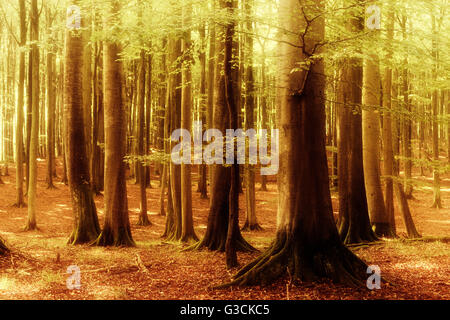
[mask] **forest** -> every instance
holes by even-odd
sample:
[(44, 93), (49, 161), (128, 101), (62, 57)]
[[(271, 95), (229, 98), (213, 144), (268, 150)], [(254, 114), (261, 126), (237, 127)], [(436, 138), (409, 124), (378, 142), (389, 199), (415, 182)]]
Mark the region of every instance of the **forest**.
[(450, 52), (449, 0), (441, 0), (93, 0), (1, 0), (0, 13), (0, 300), (365, 300), (369, 299), (450, 300)]

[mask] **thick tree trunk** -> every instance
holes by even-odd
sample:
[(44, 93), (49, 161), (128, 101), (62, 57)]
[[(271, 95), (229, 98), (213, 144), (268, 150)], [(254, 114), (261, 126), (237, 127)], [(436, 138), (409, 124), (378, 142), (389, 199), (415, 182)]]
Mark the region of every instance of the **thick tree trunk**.
[[(341, 239), (346, 244), (373, 241), (377, 239), (372, 230), (369, 218), (366, 193), (363, 163), (362, 140), (362, 119), (360, 110), (355, 110), (362, 103), (362, 60), (357, 58), (348, 58), (343, 61), (343, 67), (341, 71), (341, 78), (338, 85), (337, 103), (338, 125), (338, 135), (337, 139), (338, 149), (337, 159), (338, 165), (339, 214), (338, 228)], [(353, 17), (347, 24), (347, 29), (354, 32), (360, 32), (364, 29), (363, 24), (363, 15), (361, 11), (358, 16)]]
[[(211, 175), (210, 206), (207, 227), (205, 235), (192, 249), (199, 249), (205, 247), (210, 250), (225, 251), (230, 218), (229, 215), (230, 211), (231, 201), (238, 201), (230, 194), (231, 184), (231, 168), (223, 165), (215, 164), (209, 166), (212, 168)], [(225, 59), (225, 27), (216, 28), (217, 34), (215, 48), (218, 54), (215, 67), (215, 88), (214, 97), (215, 101), (212, 122), (212, 127), (223, 132), (230, 126), (228, 105), (229, 101), (226, 95), (226, 90), (225, 67), (224, 63)], [(239, 251), (251, 251), (255, 250), (242, 236), (237, 221), (233, 220), (231, 235), (232, 242), (229, 242), (229, 248)], [(225, 0), (221, 0), (222, 9), (225, 5)], [(234, 175), (236, 178), (239, 174), (235, 171)], [(228, 81), (233, 81), (228, 77)]]
[[(181, 73), (173, 74), (172, 72), (180, 67), (177, 60), (181, 55), (181, 40), (169, 39), (168, 43), (169, 61), (169, 69), (171, 72), (168, 77), (167, 101), (166, 108), (169, 108), (166, 120), (169, 121), (167, 137), (170, 141), (172, 131), (180, 128), (181, 124), (181, 84), (182, 80)], [(181, 167), (171, 162), (168, 164), (169, 176), (169, 187), (168, 191), (170, 194), (169, 198), (171, 209), (167, 214), (166, 219), (166, 229), (163, 236), (169, 241), (179, 241), (181, 237), (182, 225), (181, 200)], [(167, 148), (169, 154), (173, 147), (173, 143), (169, 142)]]
[[(240, 237), (239, 224), (239, 200), (240, 180), (239, 165), (237, 162), (237, 155), (235, 151), (233, 164), (231, 166), (231, 184), (229, 194), (229, 215), (227, 237), (225, 247), (227, 268), (232, 268), (238, 266), (236, 250), (236, 240)], [(227, 22), (225, 29), (225, 34), (224, 71), (225, 93), (225, 103), (228, 110), (229, 123), (229, 127), (234, 130), (238, 129), (238, 106), (235, 94), (239, 93), (235, 91), (236, 86), (233, 82), (233, 48), (235, 32), (235, 21)], [(226, 8), (228, 13), (232, 18), (235, 6), (235, 1), (223, 0), (220, 3), (222, 8)]]
[[(279, 109), (280, 141), (280, 172), (278, 177), (279, 189), (278, 221), (276, 239), (270, 248), (258, 258), (241, 269), (233, 278), (232, 284), (242, 285), (267, 283), (287, 274), (292, 278), (307, 281), (325, 277), (344, 284), (362, 285), (366, 278), (367, 265), (342, 244), (333, 218), (325, 144), (325, 101), (324, 97), (325, 85), (324, 68), (322, 59), (314, 59), (307, 70), (291, 72), (299, 63), (309, 58), (313, 52), (316, 44), (323, 41), (324, 31), (324, 20), (322, 15), (323, 2), (311, 2), (291, 0), (281, 3), (280, 13), (285, 24), (285, 29), (293, 32), (283, 36), (282, 58), (280, 86), (281, 102)], [(303, 46), (295, 32), (305, 29), (305, 23), (309, 23), (307, 41)], [(316, 17), (313, 22), (305, 22), (302, 16), (300, 3), (309, 19)], [(297, 46), (286, 44), (291, 42)]]
[[(380, 145), (381, 141), (380, 132), (380, 115), (379, 110), (381, 102), (381, 87), (378, 56), (371, 53), (364, 63), (363, 78), (363, 96), (362, 100), (364, 107), (362, 112), (363, 134), (363, 153), (365, 182), (369, 212), (374, 231), (377, 236), (393, 236), (393, 232), (385, 206), (381, 182), (380, 155)], [(374, 38), (377, 39), (377, 34)]]
[[(128, 209), (124, 159), (126, 152), (126, 133), (125, 120), (126, 115), (122, 93), (122, 65), (119, 54), (121, 50), (118, 43), (105, 41), (103, 45), (104, 80), (105, 130), (105, 180), (104, 184), (105, 188), (105, 221), (103, 230), (97, 241), (98, 245), (106, 246), (110, 245), (117, 246), (134, 246), (135, 244), (132, 238), (129, 219)], [(114, 1), (111, 10), (107, 20), (109, 28), (115, 22), (112, 16), (119, 12), (120, 6), (118, 1)]]
[(74, 244), (80, 244), (93, 242), (97, 239), (100, 233), (100, 229), (91, 187), (89, 171), (89, 162), (87, 154), (84, 115), (82, 74), (78, 71), (83, 69), (83, 52), (84, 48), (83, 43), (82, 31), (71, 30), (67, 30), (66, 33), (65, 79), (64, 84), (64, 110), (66, 134), (66, 150), (68, 178), (72, 199), (73, 211), (75, 219), (74, 228), (70, 237), (67, 243)]

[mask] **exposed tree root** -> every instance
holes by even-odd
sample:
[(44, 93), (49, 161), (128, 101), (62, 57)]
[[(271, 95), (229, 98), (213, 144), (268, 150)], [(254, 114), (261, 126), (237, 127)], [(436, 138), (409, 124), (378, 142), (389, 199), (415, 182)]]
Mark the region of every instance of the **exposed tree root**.
[(48, 184), (46, 188), (48, 190), (54, 190), (59, 189), (53, 184)]
[(241, 229), (241, 231), (263, 231), (264, 229), (257, 223), (253, 224), (249, 224), (247, 220), (244, 225)]
[(214, 288), (225, 288), (230, 286), (259, 285), (257, 284), (265, 285), (279, 278), (288, 273), (293, 280), (310, 281), (314, 281), (323, 278), (328, 278), (337, 283), (343, 284), (355, 287), (360, 287), (365, 286), (367, 265), (347, 248), (340, 243), (336, 245), (316, 247), (312, 249), (303, 246), (297, 241), (282, 240), (278, 239), (269, 249), (252, 262), (243, 267), (236, 275), (234, 275), (231, 282), (220, 285)]
[[(208, 239), (204, 237), (202, 240), (184, 249), (183, 251), (187, 251), (200, 250), (206, 248), (209, 250), (214, 251), (225, 252), (226, 238), (216, 238), (218, 237)], [(241, 252), (257, 252), (258, 250), (251, 245), (241, 236), (239, 236), (235, 243), (236, 251)]]
[(90, 244), (94, 242), (98, 239), (99, 235), (99, 231), (93, 230), (86, 231), (82, 232), (78, 229), (73, 231), (67, 242), (67, 244), (71, 245), (75, 245)]
[(398, 240), (402, 242), (427, 242), (425, 243), (433, 242), (437, 242), (450, 243), (450, 237), (419, 237), (415, 238), (399, 238)]
[(37, 230), (38, 231), (40, 230), (37, 226), (36, 222), (30, 222), (28, 221), (26, 225), (23, 229), (24, 232), (33, 231)]
[(342, 241), (345, 245), (363, 243), (377, 241), (378, 239), (374, 232), (371, 228), (369, 223), (367, 220), (367, 226), (362, 227), (365, 225), (356, 221), (352, 222), (347, 219), (343, 219), (338, 223), (339, 229), (339, 234)]
[(183, 243), (195, 243), (199, 241), (199, 240), (196, 234), (194, 233), (188, 233), (190, 234), (182, 235), (179, 241)]
[(17, 202), (13, 204), (12, 203), (11, 207), (18, 208), (26, 208), (27, 206), (28, 205), (24, 202)]
[(398, 237), (397, 236), (391, 225), (388, 223), (373, 223), (372, 225), (375, 235), (379, 237), (394, 238)]
[(146, 214), (144, 215), (139, 215), (139, 219), (136, 225), (141, 226), (152, 226), (152, 224), (148, 218), (148, 215)]
[(123, 228), (120, 229), (117, 235), (114, 235), (111, 229), (107, 228), (99, 235), (97, 240), (92, 244), (99, 246), (105, 246), (128, 247), (135, 247), (136, 245), (129, 232)]

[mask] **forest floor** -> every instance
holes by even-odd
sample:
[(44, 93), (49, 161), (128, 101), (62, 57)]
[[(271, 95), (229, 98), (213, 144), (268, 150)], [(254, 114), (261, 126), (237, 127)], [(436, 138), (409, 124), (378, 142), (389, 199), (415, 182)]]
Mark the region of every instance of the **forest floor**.
[[(14, 167), (9, 169), (10, 175), (1, 177), (5, 184), (0, 185), (0, 236), (5, 239), (13, 254), (5, 258), (0, 258), (0, 299), (294, 299), (450, 299), (450, 243), (436, 239), (450, 236), (450, 176), (443, 176), (442, 187), (443, 210), (431, 209), (432, 191), (426, 183), (431, 181), (431, 177), (414, 177), (423, 183), (414, 190), (414, 199), (409, 201), (417, 229), (428, 241), (415, 241), (405, 240), (405, 230), (400, 215), (395, 215), (399, 239), (382, 241), (374, 245), (351, 248), (355, 253), (371, 265), (379, 265), (382, 275), (391, 283), (383, 283), (380, 290), (358, 289), (333, 284), (328, 281), (317, 283), (291, 283), (287, 277), (271, 285), (213, 290), (209, 287), (228, 281), (233, 271), (226, 271), (224, 254), (206, 250), (190, 252), (182, 251), (183, 245), (176, 243), (167, 243), (161, 240), (166, 218), (159, 214), (159, 183), (152, 177), (153, 188), (148, 190), (149, 217), (153, 225), (148, 227), (136, 226), (139, 208), (139, 187), (129, 180), (128, 189), (129, 210), (133, 236), (137, 244), (136, 248), (109, 248), (65, 245), (73, 224), (69, 188), (56, 179), (56, 189), (47, 189), (45, 179), (45, 161), (39, 161), (39, 171), (37, 205), (37, 222), (40, 230), (31, 232), (21, 232), (26, 220), (27, 209), (12, 207), (15, 197)], [(263, 250), (269, 246), (275, 234), (277, 198), (276, 183), (270, 183), (268, 192), (258, 191), (256, 196), (258, 220), (264, 231), (243, 232), (244, 237), (258, 249)], [(206, 229), (209, 201), (200, 199), (195, 187), (193, 191), (193, 204), (195, 231), (200, 238)], [(69, 290), (66, 285), (67, 269), (71, 265), (77, 265), (81, 271), (81, 290)], [(103, 224), (103, 197), (97, 196), (96, 201), (101, 227)], [(247, 254), (240, 253), (238, 257), (241, 265), (251, 261), (259, 253)], [(240, 196), (240, 218), (242, 226), (245, 216), (244, 197)], [(337, 194), (333, 192), (333, 207), (337, 212)], [(61, 177), (61, 164), (58, 160), (58, 173)]]

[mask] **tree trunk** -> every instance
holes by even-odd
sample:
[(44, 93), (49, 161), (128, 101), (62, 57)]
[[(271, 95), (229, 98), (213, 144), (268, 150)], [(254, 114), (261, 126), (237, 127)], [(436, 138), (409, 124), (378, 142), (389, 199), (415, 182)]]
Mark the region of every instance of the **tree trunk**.
[[(231, 202), (238, 200), (230, 193), (231, 185), (231, 172), (232, 168), (218, 164), (214, 164), (209, 166), (212, 168), (211, 175), (210, 206), (207, 227), (205, 235), (192, 249), (199, 249), (205, 247), (210, 250), (225, 251), (228, 231), (231, 225), (233, 229), (230, 232), (231, 239), (228, 244), (229, 250), (246, 251), (251, 251), (255, 250), (241, 235), (238, 223), (235, 219), (236, 215), (232, 215), (232, 224), (230, 224), (230, 212)], [(228, 108), (228, 104), (233, 97), (231, 96), (227, 100), (227, 91), (225, 75), (225, 40), (230, 38), (230, 34), (225, 38), (226, 26), (216, 27), (216, 41), (215, 48), (218, 53), (215, 66), (215, 87), (214, 98), (215, 100), (212, 121), (212, 127), (224, 133), (226, 128), (230, 128), (230, 114)], [(231, 90), (232, 80), (229, 74), (228, 77), (228, 90)], [(226, 0), (221, 0), (221, 7), (224, 8)], [(235, 168), (234, 176), (238, 178), (238, 173)], [(235, 211), (238, 205), (234, 203), (233, 207)], [(230, 53), (228, 53), (228, 59), (230, 59)], [(238, 192), (238, 181), (237, 183), (237, 192)], [(233, 192), (236, 190), (235, 185)], [(234, 263), (230, 259), (229, 262)]]
[(91, 187), (89, 171), (89, 163), (87, 152), (85, 130), (83, 96), (83, 88), (82, 74), (78, 71), (83, 69), (83, 55), (84, 47), (82, 31), (78, 30), (67, 30), (66, 33), (65, 79), (64, 84), (64, 110), (66, 137), (66, 150), (68, 178), (72, 199), (73, 211), (75, 219), (74, 228), (70, 237), (67, 243), (74, 244), (78, 244), (89, 243), (96, 240), (100, 233), (100, 229)]
[[(380, 115), (379, 110), (381, 102), (381, 93), (379, 65), (378, 55), (371, 53), (364, 63), (363, 78), (363, 96), (362, 100), (364, 108), (362, 112), (363, 132), (363, 153), (365, 182), (369, 212), (374, 231), (377, 236), (393, 236), (392, 229), (385, 206), (380, 175), (380, 145), (381, 141), (380, 132)], [(377, 33), (374, 38), (378, 40)]]
[[(182, 86), (181, 109), (181, 128), (191, 132), (191, 119), (192, 97), (192, 74), (191, 72), (192, 56), (191, 52), (192, 48), (190, 23), (192, 23), (192, 7), (190, 5), (183, 7), (182, 17), (184, 29), (187, 29), (184, 34), (182, 41), (182, 51), (185, 57), (183, 62), (182, 73)], [(199, 241), (194, 231), (192, 207), (192, 194), (191, 171), (191, 164), (181, 163), (181, 200), (182, 228), (180, 241), (184, 242)]]
[[(280, 138), (280, 172), (278, 177), (279, 189), (278, 219), (276, 239), (269, 249), (255, 260), (244, 267), (233, 277), (233, 281), (227, 285), (265, 284), (287, 274), (293, 279), (307, 281), (325, 277), (344, 284), (362, 285), (366, 278), (367, 265), (342, 244), (333, 218), (325, 143), (325, 82), (323, 61), (320, 57), (310, 61), (308, 70), (291, 71), (302, 61), (309, 59), (315, 53), (316, 44), (323, 41), (324, 33), (323, 2), (307, 2), (309, 6), (296, 0), (288, 0), (280, 4), (281, 19), (285, 22), (284, 28), (292, 32), (284, 34), (280, 50), (282, 55), (280, 72), (280, 101), (279, 112)], [(294, 33), (298, 30), (308, 33), (303, 47), (299, 36)], [(301, 3), (308, 21), (302, 18)], [(308, 23), (307, 31), (303, 31)], [(293, 42), (296, 46), (288, 45)]]
[[(137, 133), (138, 155), (142, 157), (146, 156), (145, 144), (145, 140), (148, 140), (148, 135), (146, 138), (145, 121), (145, 89), (146, 85), (145, 81), (146, 77), (146, 54), (144, 50), (141, 49), (138, 82), (138, 116)], [(138, 162), (138, 172), (135, 173), (139, 176), (140, 196), (140, 206), (139, 219), (137, 224), (143, 226), (147, 226), (151, 224), (148, 218), (147, 209), (147, 196), (146, 189), (147, 185), (146, 172), (146, 166), (144, 166), (143, 159), (139, 159)]]
[[(200, 32), (201, 52), (199, 57), (201, 68), (200, 91), (200, 109), (201, 121), (203, 126), (202, 130), (207, 127), (206, 112), (207, 114), (206, 87), (206, 43), (205, 38), (206, 34), (205, 29), (205, 23), (200, 27), (199, 34)], [(200, 199), (207, 199), (207, 167), (205, 163), (202, 163), (199, 167), (199, 179), (197, 192), (200, 192)]]
[[(409, 58), (405, 57), (403, 63), (404, 67), (402, 71), (402, 84), (401, 88), (403, 97), (403, 108), (406, 115), (403, 120), (402, 127), (402, 141), (404, 161), (404, 180), (405, 194), (407, 198), (411, 198), (414, 196), (412, 194), (413, 190), (411, 182), (412, 174), (412, 162), (411, 127), (411, 120), (409, 115), (411, 111), (411, 107), (409, 97), (409, 91), (408, 84), (409, 86), (408, 71), (408, 59)], [(404, 14), (400, 23), (403, 37), (403, 41), (407, 41), (407, 37), (406, 22), (407, 18)]]
[[(338, 124), (338, 152), (337, 156), (338, 166), (339, 213), (338, 228), (341, 239), (346, 244), (373, 241), (377, 239), (371, 228), (368, 211), (365, 183), (363, 164), (362, 139), (362, 119), (360, 110), (355, 110), (362, 103), (362, 61), (358, 58), (345, 58), (341, 72), (341, 78), (338, 84), (337, 104)], [(363, 32), (363, 13), (360, 12), (347, 23), (347, 30), (355, 32)]]
[(393, 40), (394, 26), (394, 13), (390, 7), (387, 28), (388, 46), (386, 49), (387, 53), (386, 58), (386, 65), (384, 74), (382, 87), (383, 91), (383, 108), (385, 112), (383, 115), (383, 127), (382, 131), (383, 147), (383, 173), (385, 181), (385, 205), (386, 213), (389, 218), (389, 223), (391, 227), (392, 236), (396, 235), (395, 219), (394, 212), (394, 200), (393, 173), (394, 160), (392, 136), (392, 115), (391, 113), (392, 107), (391, 103), (392, 99), (391, 95), (392, 83), (392, 71), (391, 67), (392, 61), (392, 50), (391, 45)]
[[(438, 101), (438, 89), (433, 87), (432, 92), (432, 97), (431, 101), (432, 105), (432, 144), (434, 165), (433, 166), (433, 203), (432, 207), (440, 209), (442, 206), (440, 188), (440, 177), (439, 168), (440, 164), (439, 157), (439, 127), (438, 118), (439, 114)], [(432, 47), (432, 54), (434, 62), (434, 66), (432, 68), (432, 75), (433, 81), (437, 82), (438, 56), (437, 31), (434, 14), (432, 16), (432, 30), (433, 34)]]
[[(248, 35), (245, 38), (245, 46), (248, 57), (246, 60), (247, 66), (245, 84), (246, 82), (245, 109), (245, 130), (254, 129), (255, 123), (254, 119), (255, 105), (255, 91), (253, 65), (253, 37)], [(255, 177), (255, 166), (248, 163), (245, 164), (245, 176), (244, 183), (245, 181), (246, 205), (246, 221), (242, 229), (243, 230), (263, 230), (257, 222), (256, 211)], [(249, 35), (253, 33), (253, 22), (250, 20), (253, 16), (253, 0), (246, 0), (245, 4), (245, 8), (247, 16), (246, 31)]]
[[(23, 169), (24, 155), (23, 135), (24, 119), (24, 95), (25, 73), (25, 52), (20, 49), (19, 66), (18, 100), (17, 107), (16, 138), (16, 199), (15, 206), (20, 207), (25, 207), (23, 187), (24, 173)], [(19, 0), (20, 30), (20, 46), (23, 47), (26, 43), (26, 13), (25, 0)]]
[[(169, 39), (168, 43), (169, 61), (169, 68), (170, 72), (168, 78), (168, 95), (166, 107), (169, 108), (167, 115), (166, 121), (169, 121), (167, 137), (170, 141), (171, 132), (181, 127), (181, 119), (180, 115), (181, 111), (181, 84), (182, 80), (180, 72), (173, 74), (174, 70), (180, 69), (178, 59), (181, 55), (181, 39)], [(169, 241), (179, 241), (181, 237), (182, 225), (181, 200), (181, 167), (171, 162), (168, 164), (170, 187), (168, 191), (170, 194), (170, 205), (172, 210), (167, 212), (166, 219), (166, 229), (163, 236)], [(169, 142), (167, 149), (169, 153), (173, 146), (173, 142)]]
[[(46, 62), (47, 66), (47, 175), (46, 179), (47, 183), (47, 189), (54, 189), (53, 179), (55, 160), (55, 139), (54, 134), (55, 130), (54, 128), (55, 118), (56, 96), (54, 87), (55, 69), (54, 71), (55, 65), (55, 54), (51, 51), (54, 49), (52, 45), (48, 49)], [(52, 41), (51, 26), (51, 21), (49, 16), (47, 26), (49, 34), (48, 36), (51, 42)]]
[[(119, 44), (115, 42), (105, 41), (103, 45), (104, 80), (105, 138), (105, 180), (104, 184), (105, 190), (105, 221), (103, 230), (98, 239), (97, 244), (103, 246), (134, 246), (135, 244), (132, 238), (129, 219), (128, 209), (124, 159), (126, 152), (126, 113), (124, 109), (124, 104), (122, 92), (122, 65), (119, 54), (121, 50)], [(112, 5), (111, 11), (106, 21), (106, 25), (110, 27), (115, 23), (113, 16), (119, 12), (120, 6), (118, 1), (114, 1)]]
[(29, 158), (29, 174), (28, 197), (28, 216), (25, 230), (33, 230), (37, 229), (36, 220), (36, 209), (37, 175), (37, 162), (39, 143), (39, 96), (40, 92), (39, 83), (39, 48), (37, 43), (39, 40), (39, 15), (37, 3), (37, 0), (32, 0), (31, 5), (32, 10), (31, 19), (31, 28), (32, 40), (35, 42), (31, 45), (32, 65), (32, 111), (31, 132)]

